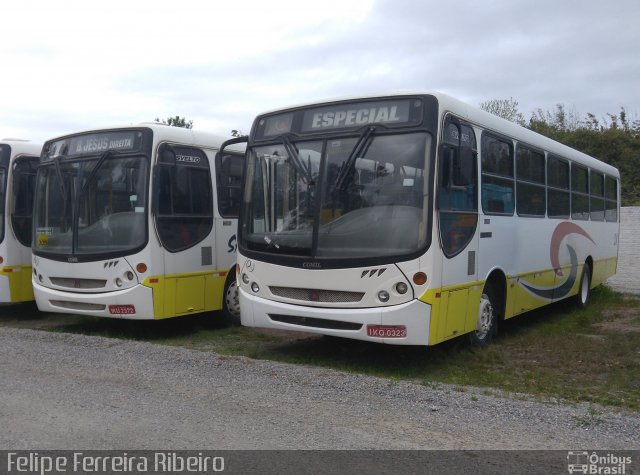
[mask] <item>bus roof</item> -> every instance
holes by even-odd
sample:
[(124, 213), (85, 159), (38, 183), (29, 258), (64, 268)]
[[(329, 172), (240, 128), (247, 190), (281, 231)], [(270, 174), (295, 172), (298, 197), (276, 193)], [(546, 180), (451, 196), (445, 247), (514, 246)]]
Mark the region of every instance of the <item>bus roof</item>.
[(33, 142), (26, 140), (9, 138), (0, 140), (0, 144), (10, 145), (11, 149), (11, 156), (15, 156), (21, 154), (31, 155), (35, 156), (39, 156), (42, 148), (42, 144)]
[[(69, 137), (89, 133), (94, 133), (111, 130), (143, 128), (149, 129), (154, 132), (154, 137), (160, 136), (160, 140), (186, 144), (190, 144), (206, 148), (219, 148), (220, 144), (233, 137), (228, 137), (198, 130), (190, 129), (152, 122), (138, 123), (93, 129), (82, 130), (48, 139), (47, 142), (60, 140)], [(244, 144), (228, 146), (231, 151), (244, 152)]]
[(614, 167), (593, 157), (558, 142), (517, 124), (497, 116), (445, 94), (435, 91), (403, 91), (394, 92), (342, 97), (310, 102), (276, 109), (264, 112), (260, 116), (286, 110), (344, 101), (364, 100), (378, 98), (427, 95), (432, 95), (438, 100), (441, 116), (448, 111), (455, 115), (487, 130), (510, 137), (529, 146), (542, 149), (550, 153), (599, 170), (612, 176), (619, 177), (619, 171)]

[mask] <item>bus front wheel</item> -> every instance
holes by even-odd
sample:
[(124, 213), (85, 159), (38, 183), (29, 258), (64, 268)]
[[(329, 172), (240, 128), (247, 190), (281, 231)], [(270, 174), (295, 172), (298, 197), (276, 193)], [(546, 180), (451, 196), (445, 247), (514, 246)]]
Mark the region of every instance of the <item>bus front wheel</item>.
[(469, 334), (470, 341), (471, 345), (483, 347), (489, 344), (496, 330), (496, 314), (494, 302), (495, 300), (492, 295), (486, 288), (481, 297), (480, 301), (476, 323), (476, 329)]
[(240, 325), (240, 316), (239, 291), (234, 268), (234, 271), (229, 273), (229, 275), (225, 283), (223, 294), (223, 316), (227, 322), (233, 325)]

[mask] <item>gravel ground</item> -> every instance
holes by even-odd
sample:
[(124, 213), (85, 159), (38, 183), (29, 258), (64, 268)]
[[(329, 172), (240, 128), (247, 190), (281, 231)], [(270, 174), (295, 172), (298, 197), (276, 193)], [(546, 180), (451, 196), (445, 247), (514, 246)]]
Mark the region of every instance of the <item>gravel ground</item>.
[(481, 390), (456, 388), (444, 385), (427, 386), (329, 370), (225, 356), (200, 351), (98, 337), (6, 328), (0, 329), (0, 449), (153, 449), (161, 447), (176, 449), (480, 449), (640, 449), (640, 415), (621, 413), (586, 405), (567, 405), (560, 402), (541, 402), (519, 395), (497, 397), (484, 395)]

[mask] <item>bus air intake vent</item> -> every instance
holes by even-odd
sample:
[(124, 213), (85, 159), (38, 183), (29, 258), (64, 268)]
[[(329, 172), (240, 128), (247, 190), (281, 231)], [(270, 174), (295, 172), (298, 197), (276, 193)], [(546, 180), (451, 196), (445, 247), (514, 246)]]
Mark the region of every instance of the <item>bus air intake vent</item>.
[(279, 287), (273, 286), (269, 288), (272, 294), (279, 297), (300, 301), (330, 303), (349, 303), (361, 301), (364, 296), (364, 292), (339, 291), (333, 290), (312, 289), (288, 287)]
[(100, 311), (105, 310), (106, 305), (100, 304), (96, 304), (84, 302), (63, 301), (55, 300), (50, 300), (50, 304), (56, 307), (74, 310)]
[(362, 328), (362, 324), (350, 322), (329, 320), (309, 317), (294, 316), (290, 315), (268, 314), (269, 318), (273, 321), (306, 327), (315, 328), (339, 330), (359, 330)]
[(50, 279), (51, 283), (57, 286), (62, 287), (76, 289), (96, 289), (105, 288), (107, 280), (97, 279), (80, 279), (57, 277), (51, 277)]

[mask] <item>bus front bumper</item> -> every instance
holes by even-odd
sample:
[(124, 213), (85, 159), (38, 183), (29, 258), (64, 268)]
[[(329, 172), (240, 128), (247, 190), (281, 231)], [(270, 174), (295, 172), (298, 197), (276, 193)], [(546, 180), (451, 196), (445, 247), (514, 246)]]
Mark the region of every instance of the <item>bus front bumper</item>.
[(51, 312), (86, 315), (100, 317), (141, 320), (154, 320), (153, 295), (153, 290), (140, 284), (130, 288), (112, 292), (98, 293), (75, 293), (56, 290), (45, 287), (32, 280), (35, 299), (39, 310), (43, 312)]
[[(429, 335), (431, 306), (418, 300), (413, 300), (405, 304), (383, 307), (352, 309), (320, 308), (282, 303), (251, 295), (240, 288), (241, 321), (243, 326), (296, 331), (341, 337), (397, 345), (428, 345)], [(388, 338), (369, 336), (368, 331), (369, 326), (382, 328), (397, 327), (406, 327), (406, 337)], [(353, 327), (348, 329), (338, 327)]]

